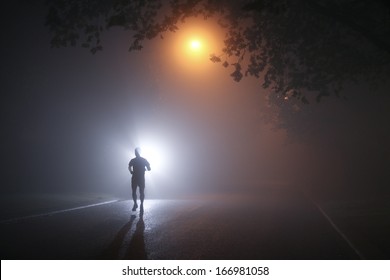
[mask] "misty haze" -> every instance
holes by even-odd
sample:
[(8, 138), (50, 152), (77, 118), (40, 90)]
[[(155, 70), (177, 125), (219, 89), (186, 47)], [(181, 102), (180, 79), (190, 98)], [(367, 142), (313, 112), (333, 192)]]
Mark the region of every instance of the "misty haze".
[[(163, 37), (145, 41), (141, 51), (128, 52), (131, 35), (116, 26), (102, 35), (104, 49), (92, 56), (87, 49), (79, 47), (50, 48), (51, 35), (44, 23), (48, 12), (45, 6), (22, 1), (10, 5), (2, 27), (3, 38), (1, 74), (2, 78), (1, 197), (1, 259), (362, 259), (388, 259), (390, 255), (388, 236), (390, 228), (389, 185), (389, 85), (386, 81), (374, 90), (365, 79), (345, 84), (341, 97), (326, 96), (318, 104), (313, 97), (308, 104), (288, 94), (280, 99), (283, 104), (273, 103), (273, 91), (262, 87), (261, 77), (248, 76), (236, 83), (232, 69), (210, 61), (210, 54), (217, 54), (224, 46), (225, 34), (215, 20), (190, 17), (174, 32), (167, 32)], [(152, 170), (145, 172), (145, 208), (133, 210), (131, 175), (128, 166), (136, 147), (141, 147), (141, 156), (148, 160)]]

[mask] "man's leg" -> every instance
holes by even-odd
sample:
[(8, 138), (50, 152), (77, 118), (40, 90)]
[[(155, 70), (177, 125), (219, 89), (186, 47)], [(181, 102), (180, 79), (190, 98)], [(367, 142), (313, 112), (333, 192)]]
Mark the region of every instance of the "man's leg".
[(140, 198), (141, 204), (142, 206), (144, 201), (145, 195), (145, 180), (143, 179), (144, 180), (140, 180), (139, 184), (140, 190)]
[(138, 207), (137, 202), (137, 192), (136, 194), (137, 187), (137, 183), (135, 179), (133, 177), (132, 179), (132, 196), (134, 203), (133, 209), (131, 210), (135, 211)]

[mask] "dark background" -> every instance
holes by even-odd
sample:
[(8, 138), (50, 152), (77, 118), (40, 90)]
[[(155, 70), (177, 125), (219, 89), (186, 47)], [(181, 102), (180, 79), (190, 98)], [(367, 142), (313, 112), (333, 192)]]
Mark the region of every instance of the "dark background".
[(67, 193), (96, 192), (127, 196), (130, 182), (127, 166), (136, 146), (154, 146), (156, 159), (149, 158), (153, 171), (147, 176), (150, 197), (173, 196), (177, 194), (220, 192), (249, 192), (265, 186), (300, 187), (321, 198), (382, 198), (389, 193), (389, 99), (386, 85), (373, 92), (363, 81), (346, 89), (347, 100), (330, 97), (317, 104), (307, 105), (306, 130), (302, 132), (291, 127), (284, 129), (274, 129), (277, 123), (265, 123), (263, 119), (272, 114), (267, 106), (266, 94), (257, 80), (249, 78), (235, 84), (223, 68), (206, 60), (202, 64), (191, 67), (191, 59), (180, 58), (179, 62), (174, 58), (178, 51), (174, 46), (180, 33), (168, 35), (164, 40), (156, 39), (149, 42), (141, 52), (127, 52), (129, 34), (115, 29), (104, 35), (104, 50), (95, 55), (80, 47), (72, 48), (51, 49), (49, 32), (44, 25), (46, 12), (43, 5), (24, 1), (6, 2), (2, 8), (1, 81), (1, 123), (2, 131), (0, 140), (1, 164), (1, 193)]

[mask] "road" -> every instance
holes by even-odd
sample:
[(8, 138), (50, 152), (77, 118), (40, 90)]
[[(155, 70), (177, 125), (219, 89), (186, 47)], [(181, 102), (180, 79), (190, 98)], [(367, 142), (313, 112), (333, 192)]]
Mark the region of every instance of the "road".
[(14, 219), (0, 222), (1, 242), (1, 259), (171, 259), (296, 259), (300, 260), (355, 259), (361, 258), (356, 251), (312, 202), (301, 195), (293, 192), (265, 190), (254, 195), (218, 195), (176, 200), (145, 200), (144, 211), (131, 211), (132, 202), (128, 200), (118, 201), (82, 208), (54, 212), (49, 215), (37, 215), (22, 219)]

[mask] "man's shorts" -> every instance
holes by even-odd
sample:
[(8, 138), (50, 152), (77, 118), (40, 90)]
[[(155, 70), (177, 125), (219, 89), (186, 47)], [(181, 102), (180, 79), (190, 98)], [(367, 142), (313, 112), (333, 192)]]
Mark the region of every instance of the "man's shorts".
[(138, 178), (140, 177), (134, 177), (133, 175), (132, 180), (132, 188), (135, 189), (138, 185), (141, 189), (145, 188), (145, 179), (144, 177)]

